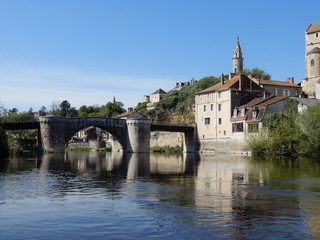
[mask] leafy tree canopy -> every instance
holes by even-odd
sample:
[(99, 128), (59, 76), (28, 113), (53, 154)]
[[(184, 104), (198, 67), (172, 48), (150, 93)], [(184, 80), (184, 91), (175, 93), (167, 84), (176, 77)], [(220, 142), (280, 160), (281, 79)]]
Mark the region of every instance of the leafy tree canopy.
[(263, 70), (258, 68), (253, 68), (251, 69), (247, 68), (243, 70), (243, 73), (247, 75), (250, 75), (255, 78), (260, 79), (269, 80), (271, 79), (271, 75), (267, 73)]

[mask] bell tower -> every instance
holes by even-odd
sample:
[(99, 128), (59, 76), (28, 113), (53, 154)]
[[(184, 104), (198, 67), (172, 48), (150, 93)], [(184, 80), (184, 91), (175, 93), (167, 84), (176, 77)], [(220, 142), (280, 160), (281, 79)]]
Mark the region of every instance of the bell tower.
[(302, 83), (303, 91), (309, 97), (314, 97), (320, 100), (320, 23), (314, 23), (310, 24), (305, 33), (305, 42), (306, 46), (305, 55), (305, 62), (306, 76)]
[(232, 72), (234, 75), (238, 75), (239, 73), (243, 71), (243, 60), (241, 47), (239, 41), (239, 37), (237, 36), (236, 40), (236, 44), (234, 50), (233, 59), (232, 57), (233, 67)]

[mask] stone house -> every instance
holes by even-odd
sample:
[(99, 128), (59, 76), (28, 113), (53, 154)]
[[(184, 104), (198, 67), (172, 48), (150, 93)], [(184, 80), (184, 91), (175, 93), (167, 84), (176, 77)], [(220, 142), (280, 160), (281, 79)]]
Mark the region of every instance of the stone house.
[(232, 128), (232, 134), (236, 134), (242, 137), (246, 137), (249, 133), (255, 133), (259, 131), (259, 129), (263, 127), (263, 120), (266, 114), (277, 113), (285, 113), (285, 102), (286, 96), (272, 96), (274, 95), (268, 97), (256, 98), (249, 102), (241, 106), (234, 108), (233, 113), (231, 118)]
[(150, 110), (154, 109), (154, 104), (158, 102), (165, 97), (166, 97), (167, 93), (168, 92), (166, 92), (160, 88), (159, 89), (155, 91), (155, 92), (148, 96), (149, 95), (145, 95), (143, 98), (143, 102), (147, 102), (147, 110)]
[(261, 87), (245, 75), (240, 74), (240, 75), (234, 77), (230, 80), (226, 82), (221, 77), (221, 82), (215, 85), (197, 93), (195, 96), (195, 117), (199, 139), (226, 138), (239, 137), (233, 134), (231, 118), (234, 108), (241, 106), (249, 102), (253, 99), (258, 97), (260, 98), (267, 95), (266, 90)]
[(294, 78), (288, 78), (286, 82), (280, 81), (269, 80), (259, 79), (252, 78), (255, 82), (263, 88), (270, 94), (276, 96), (281, 96), (298, 97), (302, 95), (302, 87), (294, 83)]

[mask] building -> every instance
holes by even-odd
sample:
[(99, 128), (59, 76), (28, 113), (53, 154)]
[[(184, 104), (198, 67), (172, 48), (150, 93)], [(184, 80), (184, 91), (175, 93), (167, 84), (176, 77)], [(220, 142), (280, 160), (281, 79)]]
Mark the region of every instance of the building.
[(266, 90), (269, 94), (277, 96), (279, 96), (298, 97), (302, 95), (302, 87), (294, 83), (294, 78), (292, 77), (293, 78), (288, 78), (286, 82), (280, 81), (269, 80), (259, 79), (252, 78), (257, 84)]
[(194, 84), (198, 82), (198, 81), (193, 78), (187, 82), (176, 82), (176, 86), (171, 90), (176, 91), (182, 90), (180, 89), (185, 86), (189, 86)]
[(166, 92), (160, 88), (157, 90), (149, 96), (147, 95), (146, 94), (143, 98), (143, 102), (147, 102), (147, 110), (151, 110), (154, 109), (154, 104), (158, 102), (164, 98), (167, 94), (167, 92)]
[(298, 112), (301, 113), (307, 109), (308, 107), (313, 106), (320, 103), (320, 99), (304, 98), (293, 97), (291, 98), (297, 101), (298, 101), (298, 106), (297, 104)]
[(314, 23), (310, 24), (305, 33), (305, 61), (306, 77), (302, 82), (303, 92), (310, 98), (315, 98), (320, 99), (320, 23)]
[(225, 83), (222, 76), (221, 81), (222, 82), (197, 93), (195, 96), (195, 118), (197, 125), (198, 135), (199, 139), (224, 138), (237, 137), (232, 130), (231, 116), (234, 108), (241, 106), (249, 102), (253, 99), (258, 97), (260, 98), (267, 95), (266, 90), (261, 87), (251, 79), (245, 75), (240, 74), (240, 75), (234, 77)]
[(285, 102), (286, 96), (272, 96), (274, 95), (268, 97), (256, 98), (249, 102), (239, 107), (235, 107), (231, 118), (232, 128), (232, 134), (237, 134), (245, 138), (248, 134), (258, 132), (262, 126), (264, 118), (266, 114), (275, 113), (285, 113)]

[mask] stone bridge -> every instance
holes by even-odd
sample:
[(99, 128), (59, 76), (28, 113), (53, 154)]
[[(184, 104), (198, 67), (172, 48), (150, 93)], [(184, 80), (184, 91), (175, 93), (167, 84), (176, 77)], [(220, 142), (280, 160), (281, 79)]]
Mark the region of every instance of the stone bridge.
[(7, 123), (3, 124), (3, 127), (8, 130), (19, 129), (38, 129), (38, 139), (42, 139), (42, 147), (47, 152), (64, 152), (65, 146), (78, 131), (90, 126), (98, 127), (107, 131), (120, 143), (125, 152), (150, 152), (150, 131), (157, 131), (184, 132), (185, 136), (184, 149), (185, 152), (194, 152), (196, 147), (196, 139), (195, 128), (194, 126), (180, 125), (169, 125), (151, 124), (151, 119), (123, 119), (99, 117), (88, 117), (68, 118), (57, 116), (46, 116), (39, 118), (39, 122), (27, 123)]

